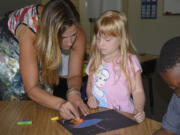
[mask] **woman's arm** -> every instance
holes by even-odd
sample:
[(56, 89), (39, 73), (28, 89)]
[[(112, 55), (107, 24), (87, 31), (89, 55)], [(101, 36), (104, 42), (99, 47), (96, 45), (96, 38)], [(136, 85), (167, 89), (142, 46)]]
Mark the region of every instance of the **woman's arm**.
[(18, 28), (16, 32), (17, 38), (19, 42), (20, 52), (20, 70), (24, 86), (29, 97), (36, 102), (42, 105), (52, 109), (59, 110), (63, 117), (67, 118), (74, 118), (72, 115), (72, 113), (68, 115), (64, 115), (64, 113), (61, 113), (61, 107), (64, 111), (64, 105), (68, 106), (70, 108), (67, 110), (73, 110), (72, 112), (73, 112), (75, 116), (79, 117), (79, 116), (78, 112), (72, 109), (74, 108), (68, 103), (66, 104), (64, 99), (56, 97), (46, 91), (42, 89), (41, 88), (39, 84), (39, 78), (38, 73), (39, 75), (38, 67), (36, 51), (34, 44), (35, 40), (35, 34), (28, 28), (25, 25), (21, 24)]
[[(74, 90), (80, 91), (82, 84), (82, 70), (84, 62), (84, 56), (86, 43), (86, 39), (84, 31), (83, 32), (82, 28), (78, 27), (78, 31), (76, 40), (71, 50), (70, 57), (69, 65), (68, 78), (68, 89), (76, 89)], [(84, 104), (82, 98), (81, 100), (81, 96), (75, 93), (70, 95), (66, 98), (78, 107), (84, 115), (86, 115), (90, 112), (89, 111), (86, 105)]]
[(65, 102), (65, 101), (59, 98), (57, 98), (52, 95), (44, 90), (41, 89), (39, 85), (39, 75), (38, 77), (39, 72), (38, 68), (36, 51), (35, 48), (34, 44), (35, 40), (35, 35), (32, 31), (22, 24), (18, 27), (18, 28), (16, 32), (17, 38), (19, 42), (20, 52), (20, 70), (24, 85), (27, 93), (30, 98), (40, 104), (50, 108), (58, 110), (60, 105)]
[(71, 88), (77, 88), (75, 89), (80, 90), (82, 85), (82, 70), (84, 62), (84, 56), (86, 44), (86, 39), (84, 31), (79, 27), (78, 26), (78, 30), (76, 40), (73, 46), (72, 47), (70, 55), (69, 67), (68, 76), (68, 86), (69, 90)]

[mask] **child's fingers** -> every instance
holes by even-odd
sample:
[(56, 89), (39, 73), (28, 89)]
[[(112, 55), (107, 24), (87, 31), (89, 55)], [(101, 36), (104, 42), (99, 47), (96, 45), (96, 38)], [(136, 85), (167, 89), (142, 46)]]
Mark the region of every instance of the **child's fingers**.
[(94, 101), (93, 102), (93, 107), (96, 108), (97, 108), (97, 104), (98, 105), (96, 100)]
[(88, 106), (91, 108), (93, 108), (93, 105), (92, 100), (88, 99)]
[(143, 113), (139, 112), (141, 113), (138, 113), (133, 117), (137, 118), (142, 117)]
[(140, 123), (144, 121), (144, 119), (142, 118), (140, 119), (136, 119), (137, 122)]
[(95, 100), (92, 100), (91, 104), (92, 108), (96, 108), (97, 106), (97, 104)]
[(142, 119), (143, 121), (145, 119), (145, 115), (140, 115), (136, 117), (135, 118), (135, 119), (140, 120)]
[(143, 122), (145, 118), (144, 117), (140, 117), (135, 120), (139, 123)]
[(145, 112), (140, 112), (138, 113), (134, 116), (134, 117), (138, 123), (141, 123), (145, 118)]
[(87, 103), (90, 108), (91, 108), (91, 101), (90, 103), (89, 99)]
[(88, 100), (88, 106), (91, 108), (97, 108), (97, 102), (95, 97), (90, 97)]
[(135, 115), (135, 117), (140, 117), (145, 116), (145, 112), (143, 111), (144, 112), (140, 112)]
[(95, 108), (98, 107), (94, 104), (92, 104), (91, 108)]

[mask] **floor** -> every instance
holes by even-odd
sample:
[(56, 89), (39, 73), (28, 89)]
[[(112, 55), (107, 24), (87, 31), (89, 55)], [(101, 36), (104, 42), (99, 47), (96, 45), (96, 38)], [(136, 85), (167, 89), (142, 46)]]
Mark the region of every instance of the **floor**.
[[(147, 77), (143, 77), (143, 84), (145, 92), (146, 98), (145, 110), (146, 114), (147, 117), (151, 118), (160, 122), (162, 121), (162, 118), (165, 113), (167, 109), (168, 104), (172, 95), (172, 91), (162, 79), (159, 75), (159, 74), (155, 72), (150, 76), (152, 79), (152, 88), (149, 88), (148, 78)], [(150, 101), (150, 90), (152, 91), (153, 101), (153, 106), (151, 106)]]

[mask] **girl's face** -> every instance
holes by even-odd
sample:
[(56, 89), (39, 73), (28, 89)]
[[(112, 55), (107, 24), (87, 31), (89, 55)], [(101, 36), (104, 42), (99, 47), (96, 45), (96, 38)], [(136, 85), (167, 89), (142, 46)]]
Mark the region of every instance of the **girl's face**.
[(69, 50), (75, 42), (76, 41), (77, 33), (77, 27), (74, 25), (70, 26), (69, 29), (68, 27), (66, 31), (65, 29), (65, 31), (62, 35), (62, 39), (61, 48), (65, 50)]
[(110, 36), (100, 35), (98, 34), (96, 38), (96, 43), (99, 50), (102, 56), (107, 58), (110, 59), (119, 54), (120, 42), (119, 38), (117, 37)]
[(165, 72), (161, 74), (162, 77), (172, 90), (180, 97), (180, 66), (175, 66), (174, 68), (170, 69), (169, 69)]

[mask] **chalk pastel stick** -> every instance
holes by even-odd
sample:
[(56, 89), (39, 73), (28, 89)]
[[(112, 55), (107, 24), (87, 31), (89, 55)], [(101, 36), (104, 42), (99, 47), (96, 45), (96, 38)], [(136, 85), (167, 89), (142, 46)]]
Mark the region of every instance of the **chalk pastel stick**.
[(59, 117), (57, 115), (56, 117), (52, 117), (51, 119), (52, 121), (59, 120)]
[(19, 121), (18, 120), (17, 125), (32, 125), (32, 121)]

